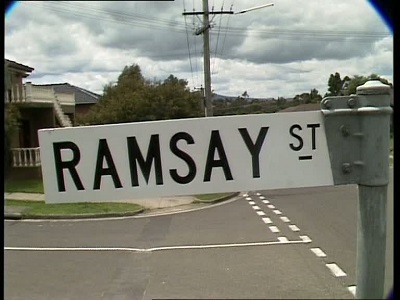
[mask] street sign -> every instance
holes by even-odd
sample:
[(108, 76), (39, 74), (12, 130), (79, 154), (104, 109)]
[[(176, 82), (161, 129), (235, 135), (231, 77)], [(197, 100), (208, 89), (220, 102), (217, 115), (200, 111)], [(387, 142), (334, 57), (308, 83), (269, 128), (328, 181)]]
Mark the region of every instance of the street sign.
[(84, 202), (101, 202), (117, 200), (241, 191), (248, 190), (277, 189), (334, 185), (325, 132), (323, 115), (320, 110), (310, 112), (299, 112), (187, 119), (64, 128), (39, 130), (40, 151), (46, 202), (51, 203)]

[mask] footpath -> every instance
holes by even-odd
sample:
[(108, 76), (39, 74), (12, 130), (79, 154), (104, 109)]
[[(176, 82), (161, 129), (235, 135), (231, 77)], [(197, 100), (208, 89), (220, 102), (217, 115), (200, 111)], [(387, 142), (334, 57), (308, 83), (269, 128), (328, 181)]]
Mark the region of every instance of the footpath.
[[(107, 213), (85, 214), (68, 215), (62, 216), (58, 215), (38, 216), (34, 218), (41, 219), (71, 219), (94, 218), (120, 217), (137, 215), (150, 216), (187, 211), (197, 209), (215, 204), (219, 202), (235, 198), (240, 193), (231, 193), (229, 195), (209, 201), (202, 201), (194, 197), (190, 196), (161, 197), (157, 198), (146, 199), (122, 200), (117, 202), (122, 203), (134, 203), (143, 207), (143, 209), (137, 212), (125, 213)], [(24, 213), (27, 209), (26, 207), (5, 205), (4, 208), (4, 219), (32, 219), (32, 216), (26, 217)], [(44, 194), (36, 193), (4, 193), (4, 199), (38, 201), (45, 201)]]

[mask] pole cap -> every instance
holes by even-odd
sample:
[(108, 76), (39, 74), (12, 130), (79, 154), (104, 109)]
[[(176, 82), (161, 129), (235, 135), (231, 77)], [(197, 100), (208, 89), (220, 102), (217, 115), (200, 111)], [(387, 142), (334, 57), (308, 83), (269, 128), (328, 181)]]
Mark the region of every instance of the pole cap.
[(390, 92), (391, 87), (389, 85), (382, 83), (379, 79), (375, 79), (373, 80), (369, 80), (365, 83), (362, 85), (357, 87), (356, 90), (357, 94), (389, 94)]

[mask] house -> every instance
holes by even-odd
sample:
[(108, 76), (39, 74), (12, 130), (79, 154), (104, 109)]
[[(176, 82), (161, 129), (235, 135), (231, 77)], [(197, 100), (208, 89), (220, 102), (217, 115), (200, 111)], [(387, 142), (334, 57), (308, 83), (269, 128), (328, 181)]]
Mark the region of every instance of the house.
[(74, 117), (85, 114), (89, 111), (91, 107), (99, 101), (100, 95), (79, 87), (72, 85), (68, 83), (61, 83), (57, 84), (53, 84), (39, 85), (37, 86), (53, 88), (56, 93), (73, 93), (75, 100), (75, 110)]
[(34, 68), (11, 60), (5, 59), (5, 70), (7, 70), (7, 75), (5, 79), (5, 105), (15, 104), (18, 108), (20, 113), (20, 126), (10, 142), (12, 157), (12, 165), (11, 169), (7, 175), (8, 178), (23, 179), (41, 178), (41, 163), (37, 130), (46, 128), (67, 127), (73, 126), (76, 113), (84, 113), (88, 110), (88, 106), (95, 104), (100, 96), (78, 87), (73, 86), (67, 83), (62, 84), (44, 85), (35, 85), (30, 82), (24, 82), (27, 77), (34, 71)]

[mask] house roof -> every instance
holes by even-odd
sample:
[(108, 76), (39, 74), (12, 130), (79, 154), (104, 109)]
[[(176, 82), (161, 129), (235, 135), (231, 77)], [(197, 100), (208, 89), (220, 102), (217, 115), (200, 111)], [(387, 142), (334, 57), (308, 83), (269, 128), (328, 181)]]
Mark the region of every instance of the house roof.
[(26, 65), (21, 64), (11, 60), (5, 59), (5, 63), (8, 67), (19, 71), (28, 72), (30, 73), (31, 72), (35, 69)]
[(100, 97), (100, 95), (79, 87), (72, 85), (68, 83), (60, 83), (56, 84), (50, 84), (38, 85), (41, 86), (45, 86), (52, 87), (55, 91), (57, 93), (74, 93), (75, 95), (75, 103), (76, 105), (83, 104), (93, 104), (97, 103)]

